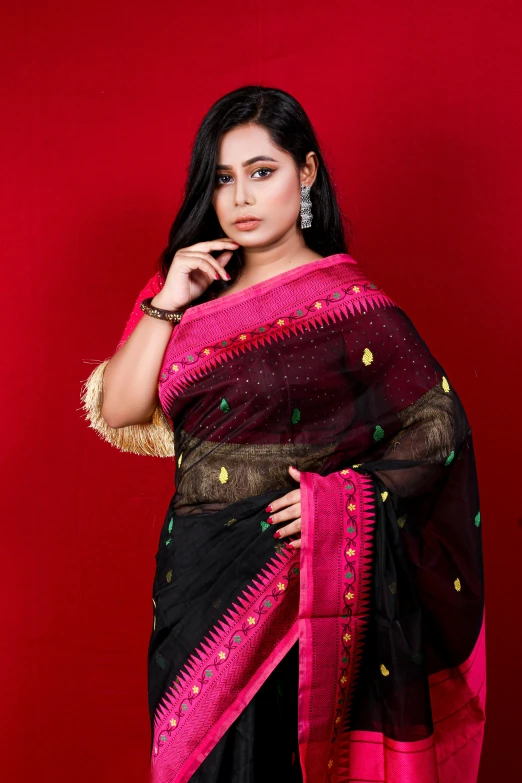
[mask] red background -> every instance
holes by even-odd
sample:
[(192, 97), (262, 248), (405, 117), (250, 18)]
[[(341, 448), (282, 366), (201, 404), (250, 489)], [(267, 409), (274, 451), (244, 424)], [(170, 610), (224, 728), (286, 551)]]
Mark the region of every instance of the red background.
[(520, 726), (520, 649), (514, 635), (520, 623), (519, 436), (520, 286), (522, 189), (520, 71), (520, 3), (442, 0), (436, 3), (268, 0), (261, 4), (192, 2), (186, 8), (162, 1), (76, 4), (35, 0), (3, 9), (2, 167), (3, 317), (4, 520), (1, 553), (3, 635), (1, 677), (2, 712), (0, 777), (5, 781), (146, 782), (149, 742), (146, 691), (146, 650), (152, 623), (151, 587), (159, 528), (173, 489), (173, 462), (120, 453), (88, 429), (79, 411), (80, 386), (96, 362), (112, 355), (137, 293), (152, 273), (180, 199), (192, 140), (200, 120), (215, 99), (242, 84), (257, 82), (286, 89), (302, 102), (316, 128), (345, 211), (357, 230), (351, 253), (411, 317), (462, 398), (473, 429), (480, 481), (488, 603), (488, 719), (480, 781), (515, 780)]

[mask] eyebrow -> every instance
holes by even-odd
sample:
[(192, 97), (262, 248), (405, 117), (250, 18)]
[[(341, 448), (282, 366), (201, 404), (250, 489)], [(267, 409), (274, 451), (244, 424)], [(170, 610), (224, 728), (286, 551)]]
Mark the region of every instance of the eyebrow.
[[(245, 167), (259, 161), (263, 161), (278, 162), (271, 157), (264, 155), (260, 155), (255, 157), (254, 157), (247, 160), (242, 163), (242, 166)], [(224, 165), (216, 165), (216, 170), (232, 170), (233, 166), (222, 164)]]

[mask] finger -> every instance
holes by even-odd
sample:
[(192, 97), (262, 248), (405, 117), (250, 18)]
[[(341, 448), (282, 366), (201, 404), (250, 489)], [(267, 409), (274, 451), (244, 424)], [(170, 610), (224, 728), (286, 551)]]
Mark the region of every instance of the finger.
[(289, 507), (269, 516), (267, 520), (268, 524), (277, 524), (289, 520), (295, 520), (301, 516), (301, 503), (296, 503)]
[(186, 260), (186, 267), (189, 271), (189, 275), (192, 272), (196, 272), (201, 273), (207, 277), (209, 285), (217, 279), (221, 279), (221, 277), (214, 268), (215, 267), (204, 258), (196, 257)]
[[(213, 256), (199, 252), (193, 251), (187, 251), (184, 255), (190, 260), (195, 259), (199, 259), (209, 265), (213, 269), (212, 280), (217, 279), (229, 280), (230, 277), (217, 260)], [(225, 251), (228, 255), (229, 253), (227, 261), (232, 257), (232, 251)]]
[(300, 471), (298, 470), (293, 466), (289, 466), (288, 470), (293, 479), (299, 482), (300, 482)]
[(295, 503), (300, 502), (301, 493), (300, 489), (296, 489), (275, 500), (270, 504), (265, 509), (268, 513), (275, 512), (290, 505)]
[(194, 250), (201, 251), (205, 253), (209, 253), (216, 250), (221, 250), (224, 248), (235, 250), (239, 248), (240, 244), (237, 242), (228, 238), (218, 238), (220, 239), (203, 241), (190, 246), (187, 250)]
[(284, 538), (293, 535), (301, 533), (301, 518), (299, 517), (290, 524), (283, 527), (277, 530), (274, 534), (274, 538)]

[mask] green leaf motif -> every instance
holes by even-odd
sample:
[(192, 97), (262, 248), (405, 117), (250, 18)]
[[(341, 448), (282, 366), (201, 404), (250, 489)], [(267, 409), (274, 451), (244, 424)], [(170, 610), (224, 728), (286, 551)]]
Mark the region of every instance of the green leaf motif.
[(264, 602), (266, 607), (269, 608), (272, 606), (272, 602), (268, 600), (267, 600)]
[(353, 490), (353, 484), (349, 483), (345, 485), (345, 489), (349, 490)]
[(335, 299), (339, 299), (340, 298), (340, 294), (339, 292), (335, 292), (334, 291), (333, 296)]
[(172, 532), (173, 524), (173, 518), (171, 518), (169, 522), (168, 528), (168, 532), (170, 533)]
[(294, 408), (292, 413), (292, 417), (291, 418), (292, 424), (296, 424), (299, 423), (301, 417), (301, 413), (299, 409), (295, 408)]
[(171, 542), (171, 538), (170, 537), (165, 541), (165, 545), (167, 545)]
[(210, 670), (206, 670), (205, 673), (206, 677), (209, 678), (213, 676), (213, 672)]
[(267, 522), (263, 520), (260, 523), (262, 530), (264, 531), (269, 528), (270, 528), (270, 524)]
[(355, 528), (351, 525), (347, 528), (347, 532), (349, 533), (353, 533), (355, 532)]
[(377, 441), (382, 440), (384, 436), (384, 432), (383, 428), (379, 425), (377, 425), (374, 432), (373, 437), (375, 441)]
[(297, 314), (298, 316), (302, 316), (303, 314), (303, 310), (299, 309), (298, 311), (297, 309)]
[(353, 577), (353, 572), (350, 571), (345, 573), (345, 578), (348, 579), (352, 579)]
[(224, 339), (221, 343), (222, 347), (226, 347), (228, 344), (229, 343), (225, 340)]
[(369, 288), (371, 289), (375, 289), (378, 287), (372, 283), (372, 284), (369, 285)]
[(480, 512), (480, 510), (475, 517), (474, 521), (477, 528), (478, 527), (479, 527), (481, 521)]
[(448, 465), (453, 461), (454, 457), (455, 454), (453, 449), (447, 458), (445, 463), (446, 467)]
[(167, 374), (164, 372), (162, 372), (161, 377), (162, 379), (166, 379), (167, 378)]
[(167, 738), (163, 733), (160, 737), (160, 738), (162, 742), (166, 742), (167, 740)]
[(265, 331), (265, 327), (259, 327), (259, 330), (257, 330), (261, 333), (264, 333)]
[(241, 636), (237, 635), (234, 636), (234, 640), (236, 643), (240, 643), (242, 640)]
[(182, 703), (182, 708), (185, 712), (188, 709), (188, 705), (185, 703), (183, 705)]
[(222, 399), (219, 405), (220, 410), (225, 413), (229, 412), (231, 409), (229, 404), (226, 398), (222, 398)]
[(194, 361), (194, 356), (191, 354), (187, 356), (187, 361), (191, 362)]

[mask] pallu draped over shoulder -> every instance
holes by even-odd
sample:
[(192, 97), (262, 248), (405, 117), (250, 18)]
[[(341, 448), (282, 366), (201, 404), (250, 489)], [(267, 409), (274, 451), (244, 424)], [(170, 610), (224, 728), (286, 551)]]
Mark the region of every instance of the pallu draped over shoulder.
[[(82, 397), (92, 427), (120, 449), (175, 458), (176, 486), (160, 533), (153, 590), (153, 623), (148, 654), (149, 700), (151, 724), (151, 781), (155, 783), (276, 781), (406, 783), (471, 783), (477, 779), (485, 716), (485, 647), (480, 505), (471, 427), (451, 379), (437, 361), (404, 311), (369, 278), (351, 255), (337, 254), (302, 265), (249, 288), (189, 307), (167, 345), (158, 382), (159, 406), (151, 422), (113, 431), (100, 418), (103, 363), (89, 376)], [(301, 471), (301, 549), (291, 550), (272, 533), (290, 522), (269, 525), (267, 505), (298, 486), (288, 473), (289, 464)], [(141, 291), (119, 345), (124, 343), (141, 316), (139, 301), (158, 292), (164, 282), (158, 272)]]

